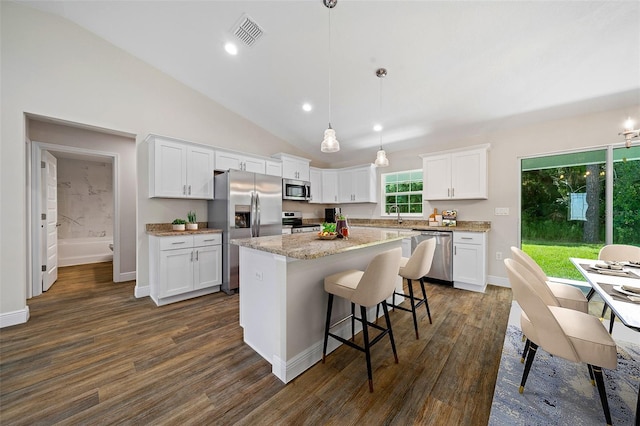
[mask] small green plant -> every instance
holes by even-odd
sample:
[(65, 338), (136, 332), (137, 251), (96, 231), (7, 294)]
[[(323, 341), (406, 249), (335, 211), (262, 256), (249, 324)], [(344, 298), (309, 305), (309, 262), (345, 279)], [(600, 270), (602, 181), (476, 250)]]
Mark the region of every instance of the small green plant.
[(179, 225), (188, 223), (183, 219), (181, 219), (177, 218), (179, 219), (174, 219), (172, 223), (174, 225)]
[(188, 223), (196, 223), (196, 213), (193, 211), (189, 211), (187, 215), (188, 221)]

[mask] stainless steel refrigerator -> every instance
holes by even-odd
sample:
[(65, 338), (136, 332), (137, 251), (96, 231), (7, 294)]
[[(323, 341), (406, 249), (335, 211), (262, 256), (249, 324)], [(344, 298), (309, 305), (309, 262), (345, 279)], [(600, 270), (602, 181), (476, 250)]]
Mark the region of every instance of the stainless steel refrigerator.
[(228, 243), (232, 239), (267, 236), (272, 235), (282, 235), (282, 178), (242, 171), (229, 170), (214, 176), (214, 200), (208, 202), (208, 227), (222, 229), (223, 253), (223, 277), (222, 290), (228, 294), (236, 292), (239, 288), (239, 247)]

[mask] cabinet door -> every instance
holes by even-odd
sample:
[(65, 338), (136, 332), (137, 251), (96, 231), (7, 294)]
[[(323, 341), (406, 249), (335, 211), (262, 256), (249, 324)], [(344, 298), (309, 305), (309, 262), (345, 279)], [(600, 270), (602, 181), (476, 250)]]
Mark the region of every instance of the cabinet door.
[(235, 170), (241, 170), (241, 159), (239, 155), (233, 153), (229, 153), (220, 151), (216, 151), (215, 156), (215, 169), (223, 171), (224, 170), (234, 169)]
[(187, 197), (198, 199), (213, 199), (214, 196), (213, 191), (214, 151), (206, 148), (189, 146), (187, 150)]
[(322, 201), (325, 203), (338, 203), (338, 172), (334, 171), (327, 170), (323, 170), (322, 175)]
[(200, 289), (222, 284), (222, 245), (215, 245), (213, 246), (197, 247), (193, 249), (194, 253), (194, 274), (193, 278), (194, 286), (194, 290)]
[(186, 192), (187, 168), (187, 150), (184, 144), (168, 141), (160, 140), (156, 140), (152, 149), (154, 153), (153, 160), (153, 165), (150, 165), (150, 170), (153, 170), (153, 176), (149, 176), (153, 181), (153, 185), (150, 189), (150, 197), (176, 197), (183, 198)]
[(166, 297), (181, 294), (193, 290), (193, 264), (192, 260), (193, 248), (184, 248), (186, 249), (166, 250), (160, 251), (159, 297)]
[(486, 149), (478, 149), (452, 154), (451, 159), (451, 176), (452, 198), (457, 199), (484, 199), (488, 198), (487, 187), (487, 153)]
[(266, 160), (265, 163), (265, 174), (273, 176), (282, 177), (282, 164), (281, 162), (273, 161)]
[(309, 162), (299, 160), (295, 158), (290, 158), (286, 157), (282, 159), (282, 177), (285, 178), (305, 181), (309, 181), (310, 177), (309, 168)]
[(424, 197), (425, 200), (442, 200), (451, 198), (451, 158), (450, 154), (444, 154), (423, 158)]
[(310, 173), (309, 180), (311, 187), (311, 199), (308, 203), (323, 203), (322, 192), (322, 170), (314, 168), (310, 168)]
[(377, 195), (376, 173), (374, 167), (365, 167), (353, 171), (353, 182), (354, 202), (376, 202), (377, 200), (376, 193)]
[(242, 160), (243, 166), (243, 170), (254, 173), (265, 174), (266, 170), (266, 164), (265, 160), (249, 157), (244, 157)]
[(482, 251), (484, 246), (471, 244), (454, 244), (453, 275), (453, 280), (459, 282), (481, 286), (484, 285), (483, 272), (483, 255)]
[(349, 170), (344, 170), (339, 172), (338, 177), (338, 196), (339, 202), (344, 203), (350, 203), (354, 202), (354, 198), (353, 183), (354, 182), (353, 171)]

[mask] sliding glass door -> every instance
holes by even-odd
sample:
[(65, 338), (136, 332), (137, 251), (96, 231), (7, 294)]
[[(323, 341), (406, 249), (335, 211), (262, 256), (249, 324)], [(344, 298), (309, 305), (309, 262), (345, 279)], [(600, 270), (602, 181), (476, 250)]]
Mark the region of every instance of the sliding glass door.
[(521, 161), (521, 236), (522, 248), (537, 261), (549, 276), (570, 279), (581, 279), (580, 275), (569, 261), (569, 257), (597, 258), (598, 253), (603, 244), (612, 243), (640, 245), (640, 146), (630, 148), (609, 148), (528, 158)]

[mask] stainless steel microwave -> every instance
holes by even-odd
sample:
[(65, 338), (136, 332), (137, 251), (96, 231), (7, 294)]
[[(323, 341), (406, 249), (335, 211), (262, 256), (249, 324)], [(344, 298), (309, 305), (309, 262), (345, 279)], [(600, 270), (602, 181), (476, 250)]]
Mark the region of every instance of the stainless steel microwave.
[(307, 201), (311, 199), (310, 182), (288, 179), (282, 179), (282, 200), (296, 200)]

